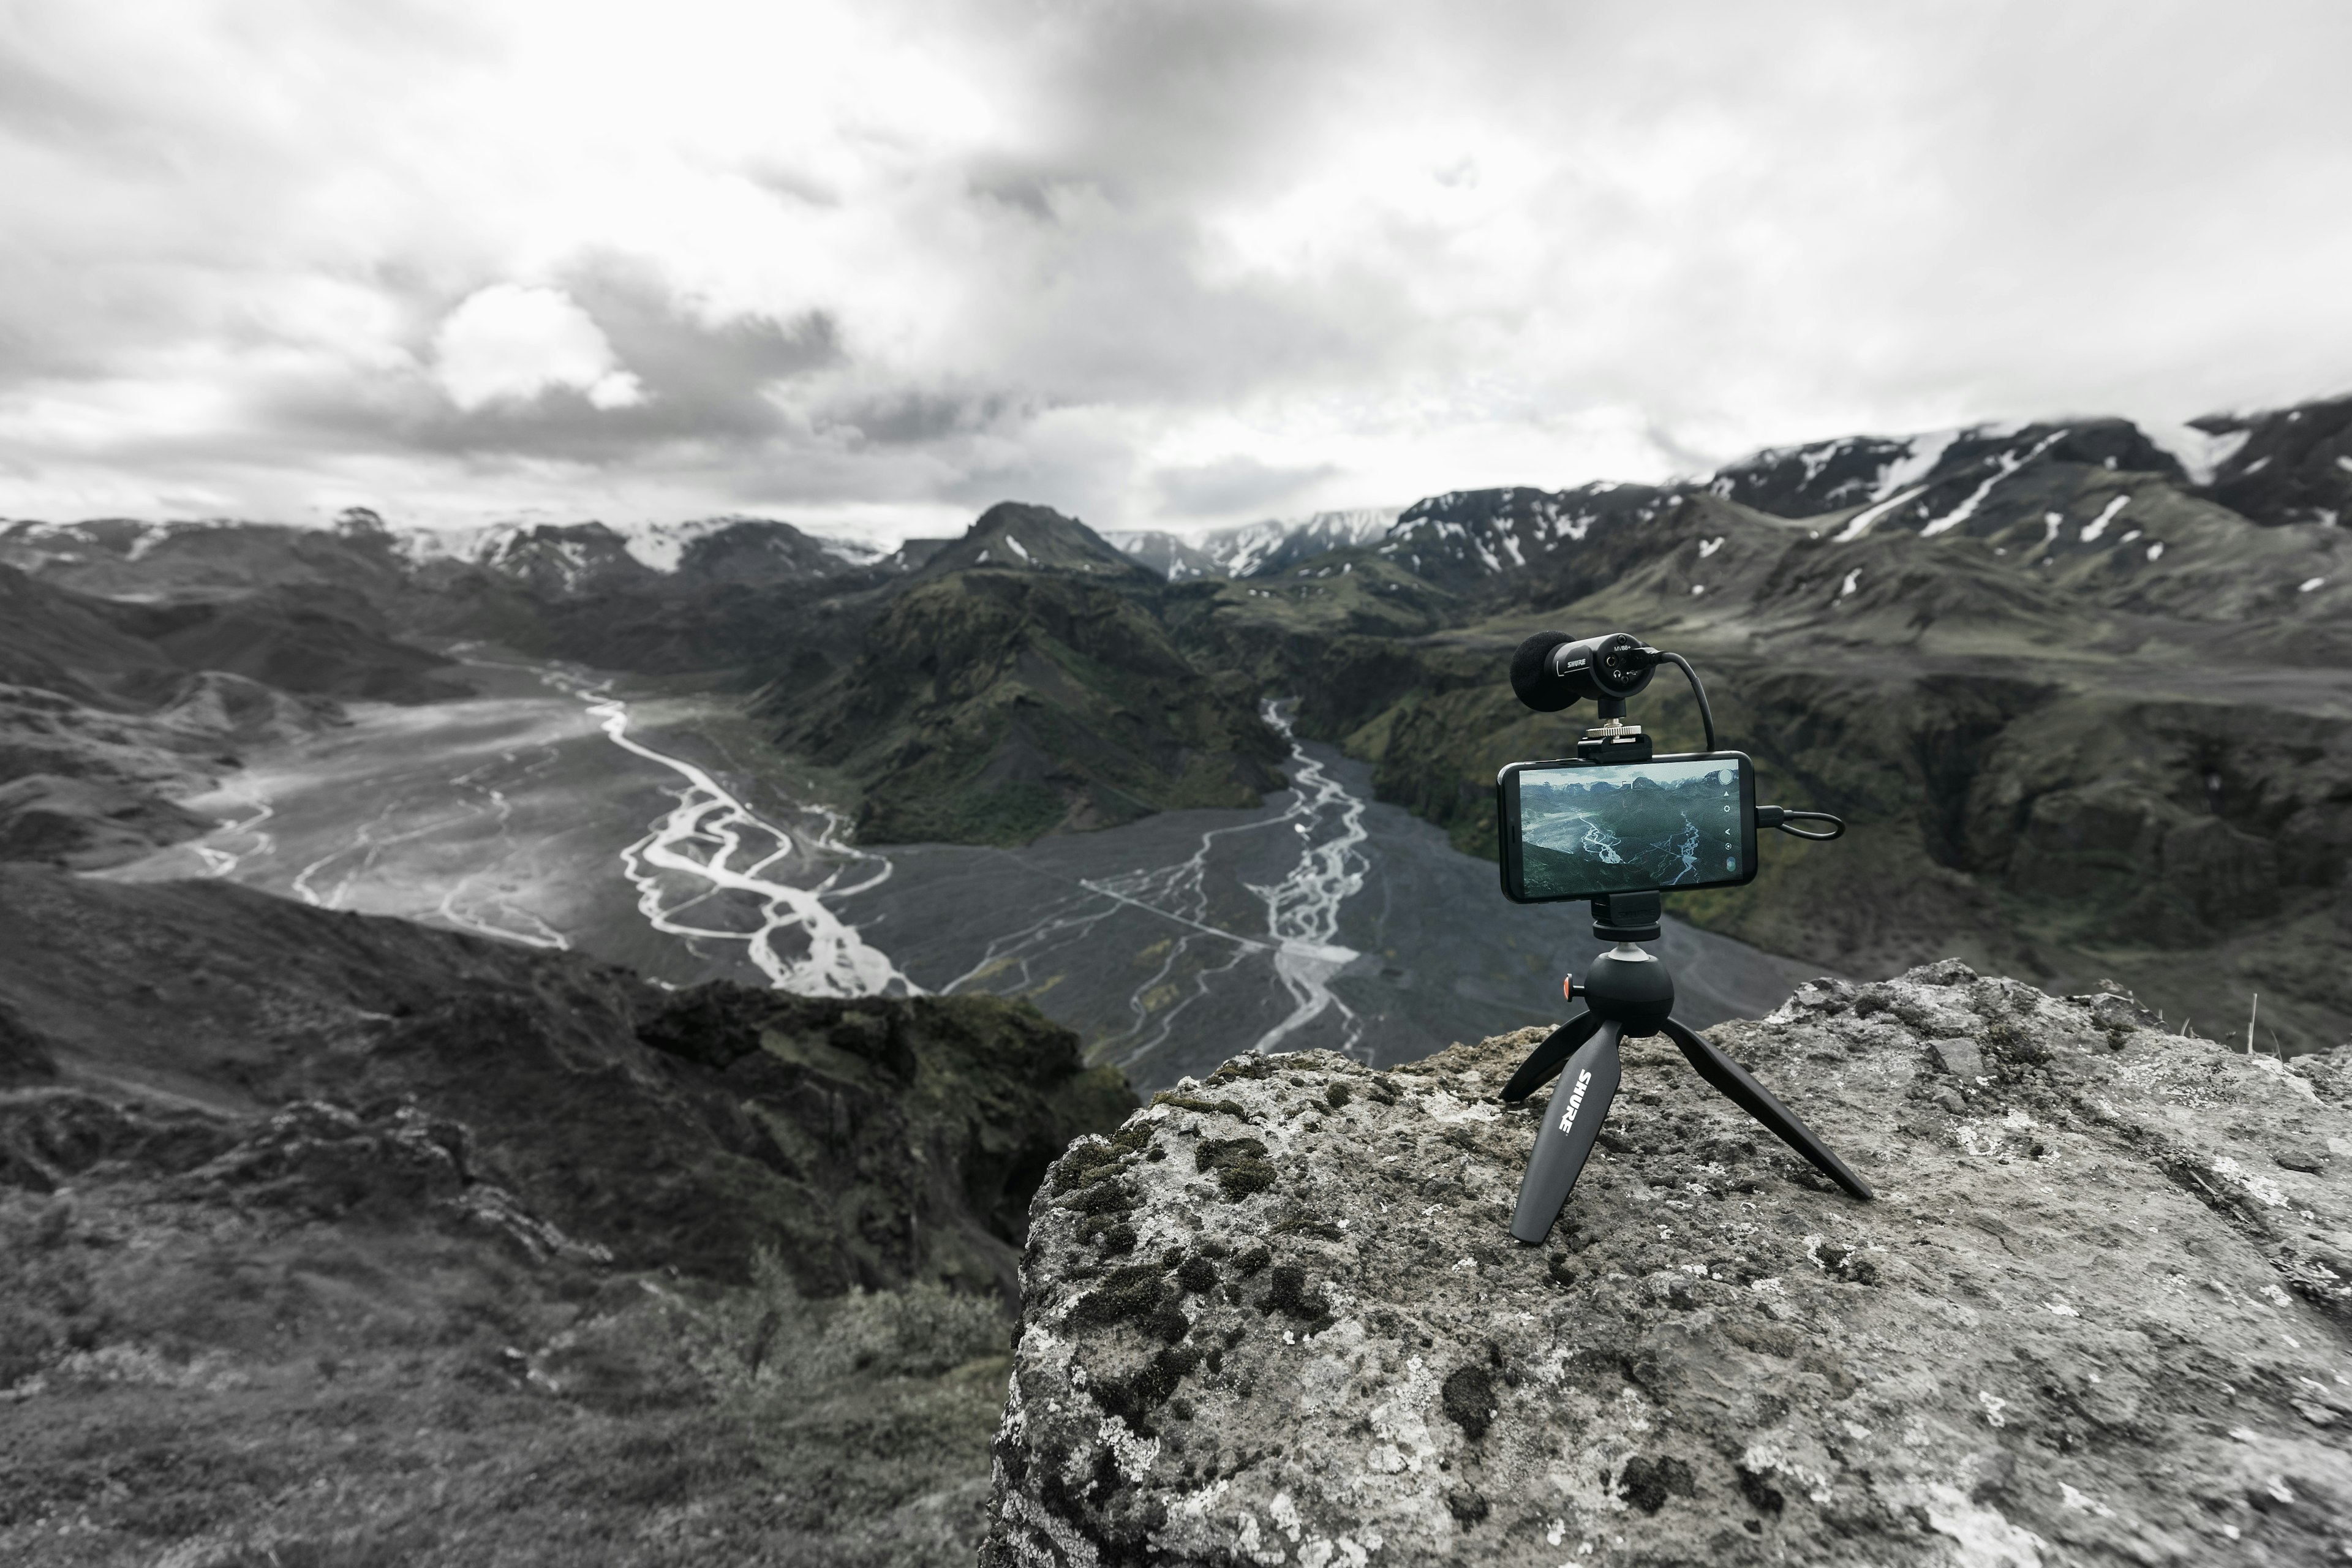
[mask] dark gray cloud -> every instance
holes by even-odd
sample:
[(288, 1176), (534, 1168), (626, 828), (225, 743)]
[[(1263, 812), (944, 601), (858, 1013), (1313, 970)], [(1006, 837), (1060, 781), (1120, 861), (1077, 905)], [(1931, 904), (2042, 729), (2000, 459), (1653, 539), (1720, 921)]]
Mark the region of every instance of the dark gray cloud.
[(1279, 509), (1315, 483), (1331, 477), (1337, 470), (1328, 463), (1292, 468), (1274, 467), (1249, 457), (1233, 457), (1211, 463), (1158, 470), (1151, 479), (1171, 511), (1189, 517), (1215, 517)]
[(38, 62), (21, 54), (0, 55), (0, 122), (14, 135), (93, 151), (125, 141), (142, 125), (139, 116), (119, 110), (101, 98), (85, 91), (43, 68)]
[[(1031, 61), (1046, 163), (1064, 182), (1084, 180), (1125, 206), (1183, 205), (1246, 186), (1282, 183), (1281, 154), (1310, 149), (1326, 128), (1319, 124), (1329, 98), (1361, 64), (1380, 27), (1376, 18), (1350, 7), (1270, 5), (1244, 0), (1203, 0), (1197, 4), (1150, 4), (1063, 11), (1060, 25), (1042, 29)], [(1037, 9), (1019, 5), (1003, 8), (1016, 16)]]
[[(687, 315), (657, 280), (642, 271), (607, 258), (568, 278), (568, 292), (587, 312), (644, 389), (642, 400), (627, 407), (598, 407), (581, 388), (554, 385), (528, 399), (499, 400), (467, 410), (416, 383), (399, 386), (392, 396), (367, 382), (298, 380), (278, 387), (261, 422), (268, 429), (338, 437), (370, 451), (448, 455), (477, 462), (505, 458), (553, 458), (609, 467), (644, 460), (648, 451), (690, 445), (714, 454), (782, 438), (788, 421), (767, 393), (777, 384), (839, 362), (841, 353), (833, 321), (818, 311), (788, 322), (746, 316), (709, 324)], [(429, 353), (429, 333), (411, 333), (418, 356)]]
[(999, 393), (948, 393), (905, 387), (886, 393), (848, 398), (824, 408), (821, 420), (827, 429), (860, 441), (890, 446), (919, 446), (987, 432), (1018, 420), (1025, 413), (1011, 396)]

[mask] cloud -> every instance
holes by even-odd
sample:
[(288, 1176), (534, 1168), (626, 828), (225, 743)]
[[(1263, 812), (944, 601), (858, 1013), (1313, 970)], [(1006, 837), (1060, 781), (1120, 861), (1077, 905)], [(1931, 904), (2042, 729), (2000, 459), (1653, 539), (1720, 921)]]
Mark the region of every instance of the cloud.
[(646, 399), (638, 377), (620, 366), (606, 336), (586, 311), (560, 289), (499, 283), (468, 295), (446, 319), (434, 337), (435, 378), (459, 409), (471, 412), (497, 401), (530, 402), (553, 387), (581, 391), (591, 406), (602, 411), (635, 406)]
[(268, 7), (266, 27), (205, 6), (142, 11), (26, 0), (0, 20), (0, 513), (194, 509), (324, 518), (357, 501), (396, 517), (760, 510), (903, 531), (1011, 494), (1113, 523), (1187, 525), (1494, 484), (1663, 478), (1767, 443), (1979, 418), (2110, 411), (2163, 419), (2331, 391), (2352, 380), (2352, 318), (2333, 306), (2352, 260), (2352, 210), (2312, 195), (2352, 185), (2352, 100), (2335, 79), (2352, 47), (2352, 10), (2284, 0), (2254, 28), (2217, 4), (1904, 7), (1497, 4), (1470, 12), (1432, 0), (1142, 0), (1112, 7), (1003, 0), (804, 0), (788, 8), (674, 0), (655, 28), (632, 8), (542, 0), (339, 0)]
[(1331, 464), (1288, 468), (1274, 467), (1249, 457), (1232, 457), (1210, 463), (1160, 470), (1153, 475), (1153, 482), (1171, 510), (1189, 517), (1224, 517), (1241, 512), (1274, 509), (1317, 482), (1333, 477), (1339, 470)]
[(698, 310), (656, 269), (624, 258), (603, 255), (582, 259), (564, 270), (562, 287), (491, 285), (465, 297), (434, 334), (434, 380), (446, 398), (385, 400), (362, 383), (306, 391), (302, 406), (282, 409), (280, 416), (383, 448), (461, 456), (471, 464), (554, 459), (608, 467), (741, 464), (761, 448), (795, 438), (793, 384), (841, 360), (836, 328), (822, 312), (782, 322), (756, 313), (711, 318)]

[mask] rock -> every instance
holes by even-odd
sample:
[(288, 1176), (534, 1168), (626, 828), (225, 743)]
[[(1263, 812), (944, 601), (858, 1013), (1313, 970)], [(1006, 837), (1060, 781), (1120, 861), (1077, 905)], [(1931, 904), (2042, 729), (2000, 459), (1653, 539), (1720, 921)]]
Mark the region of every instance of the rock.
[(1937, 1068), (1969, 1083), (1982, 1074), (1983, 1063), (1981, 1053), (1975, 1041), (1965, 1038), (1945, 1038), (1932, 1041), (1927, 1047), (1930, 1061)]
[[(1332, 1054), (1243, 1058), (1158, 1100), (1108, 1139), (1083, 1139), (1053, 1168), (1033, 1207), (1013, 1379), (996, 1450), (987, 1564), (1339, 1564), (1663, 1563), (2336, 1562), (2352, 1502), (2352, 1182), (2318, 1152), (2352, 1152), (2352, 1051), (2279, 1062), (2158, 1030), (2116, 997), (2063, 1000), (1946, 962), (1876, 986), (1809, 985), (1769, 1018), (1713, 1031), (1878, 1188), (1875, 1204), (1846, 1198), (1706, 1087), (1663, 1038), (1628, 1042), (1611, 1133), (1544, 1246), (1521, 1248), (1507, 1234), (1535, 1112), (1496, 1099), (1536, 1029), (1380, 1074)], [(1979, 1069), (1962, 1079), (1941, 1067), (1968, 1041)]]
[[(0, 1185), (44, 1193), (79, 1180), (104, 1160), (174, 1176), (219, 1159), (189, 1190), (196, 1200), (324, 1219), (460, 1216), (541, 1257), (608, 1255), (615, 1265), (740, 1284), (768, 1248), (812, 1296), (930, 1280), (1012, 1298), (1032, 1192), (1075, 1136), (1117, 1126), (1136, 1102), (1118, 1069), (1086, 1066), (1077, 1037), (1022, 1003), (985, 996), (825, 1000), (720, 984), (670, 993), (592, 960), (296, 904), (217, 880), (124, 885), (0, 864)], [(213, 1113), (197, 1136), (152, 1108), (173, 1100)]]

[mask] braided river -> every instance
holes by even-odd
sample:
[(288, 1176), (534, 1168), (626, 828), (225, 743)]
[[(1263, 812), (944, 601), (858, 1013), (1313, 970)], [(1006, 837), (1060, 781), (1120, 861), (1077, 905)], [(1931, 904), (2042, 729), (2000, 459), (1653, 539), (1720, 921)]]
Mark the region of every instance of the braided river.
[[(1149, 1092), (1244, 1051), (1326, 1047), (1383, 1065), (1507, 1029), (1562, 1021), (1561, 979), (1596, 952), (1582, 905), (1517, 907), (1501, 898), (1492, 863), (1458, 854), (1437, 828), (1372, 799), (1366, 766), (1293, 734), (1286, 707), (1269, 700), (1265, 718), (1290, 743), (1286, 788), (1250, 809), (1171, 811), (1100, 832), (1051, 837), (1020, 848), (857, 844), (829, 780), (769, 747), (730, 696), (467, 647), (454, 650), (477, 697), (415, 707), (352, 704), (349, 724), (252, 757), (221, 789), (185, 803), (219, 824), (206, 836), (104, 874), (126, 879), (218, 876), (327, 908), (385, 914), (620, 963), (674, 987), (716, 979), (840, 997), (984, 992), (1027, 998)], [(1812, 969), (1672, 921), (1657, 951), (1675, 967), (1681, 1017), (1696, 1026), (1770, 1010)]]

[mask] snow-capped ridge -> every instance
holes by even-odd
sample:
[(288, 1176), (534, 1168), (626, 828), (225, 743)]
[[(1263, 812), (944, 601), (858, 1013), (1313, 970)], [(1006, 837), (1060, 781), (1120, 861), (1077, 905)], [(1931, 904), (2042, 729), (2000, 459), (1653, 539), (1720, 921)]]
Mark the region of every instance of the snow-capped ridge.
[(1107, 531), (1102, 536), (1124, 553), (1172, 582), (1205, 576), (1241, 578), (1275, 574), (1305, 559), (1331, 550), (1373, 542), (1388, 534), (1402, 510), (1393, 506), (1323, 510), (1301, 519), (1273, 519), (1193, 534), (1155, 530)]

